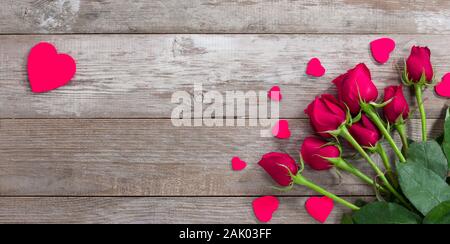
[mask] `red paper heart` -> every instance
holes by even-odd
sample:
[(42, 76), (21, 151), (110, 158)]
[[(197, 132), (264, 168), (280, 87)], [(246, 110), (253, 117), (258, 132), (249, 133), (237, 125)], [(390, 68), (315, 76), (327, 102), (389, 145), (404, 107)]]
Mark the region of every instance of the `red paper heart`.
[(58, 88), (67, 84), (74, 76), (76, 72), (76, 63), (73, 58), (66, 54), (58, 54), (56, 49), (51, 43), (39, 43), (31, 49), (28, 59), (28, 76), (32, 92), (39, 93), (47, 92)]
[(450, 73), (447, 73), (442, 79), (442, 80), (437, 86), (436, 84), (435, 90), (438, 95), (443, 97), (450, 98)]
[(322, 66), (321, 62), (318, 58), (314, 58), (310, 60), (307, 66), (306, 74), (315, 77), (320, 77), (324, 75), (326, 71), (326, 69)]
[(276, 101), (280, 101), (282, 100), (282, 96), (280, 87), (279, 86), (276, 86), (272, 87), (270, 91), (268, 93), (268, 97), (272, 100)]
[(291, 132), (289, 128), (289, 124), (287, 120), (279, 120), (273, 128), (272, 132), (274, 136), (280, 139), (287, 139), (291, 137)]
[(334, 203), (333, 200), (327, 197), (310, 197), (306, 202), (305, 206), (306, 210), (313, 218), (321, 223), (325, 223), (332, 211), (334, 207)]
[(385, 64), (390, 58), (390, 53), (394, 50), (396, 46), (395, 41), (389, 38), (382, 38), (371, 42), (370, 47), (371, 45), (371, 51), (374, 58), (377, 62), (381, 64)]
[(269, 222), (272, 218), (273, 215), (277, 210), (279, 206), (279, 202), (278, 199), (272, 196), (264, 196), (266, 197), (261, 197), (253, 201), (253, 207), (254, 213), (258, 220), (265, 223)]
[(235, 171), (240, 171), (246, 168), (247, 167), (247, 163), (239, 158), (240, 157), (233, 157), (232, 162), (232, 169)]

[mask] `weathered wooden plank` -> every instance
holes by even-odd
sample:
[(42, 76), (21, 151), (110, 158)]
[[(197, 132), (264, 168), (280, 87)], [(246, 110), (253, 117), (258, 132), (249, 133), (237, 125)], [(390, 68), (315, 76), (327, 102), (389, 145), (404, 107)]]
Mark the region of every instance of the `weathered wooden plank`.
[[(201, 198), (179, 197), (143, 198), (123, 197), (69, 197), (24, 197), (14, 198), (0, 198), (0, 223), (80, 223), (91, 224), (95, 223), (136, 224), (257, 224), (257, 220), (254, 216), (251, 205), (255, 197), (207, 197)], [(312, 224), (317, 223), (305, 212), (304, 205), (307, 198), (303, 197), (280, 197), (280, 206), (270, 223), (275, 224)], [(330, 224), (339, 223), (343, 214), (350, 211), (344, 207), (337, 205), (326, 223)], [(350, 201), (356, 201), (357, 197), (345, 198)], [(371, 198), (364, 198), (365, 201)]]
[[(260, 127), (173, 127), (169, 120), (123, 119), (105, 120), (39, 119), (37, 120), (0, 120), (0, 195), (10, 196), (141, 196), (239, 196), (280, 193), (270, 187), (274, 184), (257, 164), (262, 155), (271, 151), (286, 151), (296, 158), (303, 138), (311, 134), (307, 120), (291, 120), (293, 138), (289, 141), (282, 141), (272, 138), (260, 138)], [(372, 189), (351, 176), (340, 178), (333, 172), (315, 172), (307, 170), (305, 175), (321, 185), (340, 195), (372, 195)], [(250, 164), (245, 171), (235, 172), (231, 171), (230, 161), (233, 156), (239, 156)], [(300, 187), (285, 194), (299, 196), (303, 196), (313, 193)], [(441, 131), (443, 121), (434, 121), (429, 127), (433, 135)], [(355, 162), (355, 165), (368, 173), (372, 172), (365, 162)], [(413, 119), (411, 126), (415, 132), (419, 131), (419, 121)], [(417, 135), (411, 138), (418, 139)]]
[(242, 1), (234, 0), (190, 0), (186, 1), (168, 0), (149, 1), (143, 0), (104, 0), (100, 1), (82, 0), (25, 0), (21, 1), (1, 0), (0, 19), (0, 33), (439, 33), (450, 33), (450, 3), (445, 0), (416, 0), (406, 2), (402, 0), (320, 0), (316, 1), (298, 0), (269, 1), (265, 0)]
[[(433, 57), (438, 79), (450, 69), (450, 51), (448, 45), (449, 36), (434, 38), (424, 35), (393, 35), (398, 43), (398, 48), (389, 64), (382, 66), (376, 65), (369, 54), (368, 43), (377, 36), (359, 35), (346, 36), (342, 35), (71, 35), (67, 36), (0, 36), (0, 118), (170, 118), (172, 111), (177, 105), (170, 101), (174, 91), (185, 91), (194, 94), (194, 83), (201, 83), (205, 91), (219, 91), (224, 97), (227, 91), (266, 91), (276, 84), (281, 84), (284, 98), (281, 108), (281, 116), (287, 118), (304, 118), (303, 110), (316, 95), (325, 92), (336, 92), (330, 81), (359, 62), (365, 62), (373, 71), (373, 77), (380, 89), (387, 85), (399, 84), (399, 73), (396, 67), (409, 52), (410, 47), (414, 44), (428, 45), (433, 51)], [(46, 94), (31, 94), (27, 80), (26, 61), (28, 50), (39, 41), (55, 42), (62, 52), (68, 52), (76, 58), (78, 63), (78, 72), (74, 80), (70, 85)], [(307, 77), (304, 72), (306, 64), (311, 57), (320, 57), (328, 70), (326, 77), (316, 79)], [(431, 92), (427, 92), (427, 110), (430, 117), (439, 118), (448, 100), (436, 98)], [(258, 105), (253, 103), (248, 106), (255, 109)]]

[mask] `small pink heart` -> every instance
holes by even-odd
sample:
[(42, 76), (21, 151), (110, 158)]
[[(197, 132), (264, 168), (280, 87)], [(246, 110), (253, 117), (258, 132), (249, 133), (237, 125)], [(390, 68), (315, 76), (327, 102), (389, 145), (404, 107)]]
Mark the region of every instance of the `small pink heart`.
[(318, 58), (314, 58), (310, 60), (307, 66), (306, 74), (315, 77), (321, 77), (325, 74), (326, 70), (322, 65), (320, 60)]
[(268, 97), (272, 100), (276, 101), (280, 101), (282, 100), (282, 96), (280, 87), (279, 86), (275, 86), (273, 87), (272, 87), (268, 93)]
[(232, 169), (235, 171), (240, 171), (246, 168), (247, 167), (247, 163), (239, 158), (240, 157), (233, 157), (232, 162)]
[(436, 85), (435, 90), (438, 95), (443, 97), (450, 98), (450, 73), (447, 73), (447, 74), (443, 76), (442, 81), (438, 84)]
[(286, 120), (281, 120), (279, 121), (278, 121), (274, 127), (273, 126), (272, 132), (275, 137), (281, 139), (287, 139), (291, 137), (291, 132), (289, 128), (289, 122)]
[(377, 62), (381, 64), (385, 64), (390, 58), (390, 54), (395, 50), (396, 45), (395, 41), (389, 38), (382, 38), (371, 42), (370, 47), (371, 45), (371, 51), (374, 58)]
[(279, 206), (279, 200), (276, 198), (272, 196), (265, 196), (257, 199), (253, 201), (253, 210), (255, 215), (258, 220), (265, 223), (269, 222), (272, 218), (273, 215), (277, 210)]
[(73, 58), (66, 54), (58, 54), (56, 49), (51, 43), (39, 43), (31, 49), (28, 59), (28, 76), (32, 92), (39, 93), (47, 92), (58, 88), (67, 84), (74, 76), (76, 72), (76, 63)]
[(306, 210), (313, 218), (321, 223), (325, 223), (332, 211), (334, 207), (334, 203), (333, 200), (327, 197), (310, 197), (306, 202), (305, 206)]

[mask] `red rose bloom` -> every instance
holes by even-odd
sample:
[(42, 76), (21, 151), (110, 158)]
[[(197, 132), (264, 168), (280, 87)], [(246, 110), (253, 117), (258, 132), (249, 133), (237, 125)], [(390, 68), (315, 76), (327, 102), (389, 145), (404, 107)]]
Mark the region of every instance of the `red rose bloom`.
[(384, 107), (384, 114), (387, 120), (391, 124), (395, 124), (400, 117), (406, 119), (409, 117), (410, 109), (408, 104), (404, 96), (402, 86), (390, 86), (385, 88), (384, 101), (386, 102), (390, 100), (392, 101)]
[(376, 146), (376, 145), (381, 138), (381, 135), (379, 131), (366, 115), (362, 115), (362, 116), (361, 120), (357, 123), (353, 124), (349, 129), (349, 131), (351, 134), (360, 145), (364, 147), (372, 147)]
[(368, 68), (365, 64), (358, 64), (355, 68), (348, 71), (347, 73), (340, 76), (333, 81), (337, 88), (340, 101), (348, 106), (352, 114), (356, 114), (360, 112), (361, 109), (360, 104), (361, 101), (367, 102), (371, 102), (375, 101), (378, 97), (378, 92), (377, 88), (372, 81), (370, 70)]
[(325, 94), (321, 96), (316, 98), (307, 108), (305, 112), (310, 118), (310, 122), (314, 130), (318, 133), (325, 137), (330, 137), (330, 135), (326, 132), (336, 130), (346, 121), (346, 113), (337, 100), (333, 95)]
[(290, 173), (294, 175), (298, 173), (299, 168), (295, 160), (287, 154), (274, 152), (273, 153), (269, 153), (263, 156), (263, 157), (258, 164), (281, 186), (288, 186), (292, 184), (292, 179)]
[(408, 77), (411, 81), (416, 83), (420, 81), (423, 74), (425, 74), (426, 80), (428, 82), (432, 82), (434, 74), (433, 68), (431, 62), (431, 50), (427, 47), (422, 47), (414, 46), (411, 51), (410, 55), (406, 62), (407, 69), (407, 73)]
[(339, 158), (341, 155), (339, 148), (333, 145), (325, 145), (329, 142), (313, 137), (309, 137), (305, 139), (301, 148), (301, 154), (304, 161), (308, 165), (315, 170), (328, 170), (333, 166), (324, 158)]

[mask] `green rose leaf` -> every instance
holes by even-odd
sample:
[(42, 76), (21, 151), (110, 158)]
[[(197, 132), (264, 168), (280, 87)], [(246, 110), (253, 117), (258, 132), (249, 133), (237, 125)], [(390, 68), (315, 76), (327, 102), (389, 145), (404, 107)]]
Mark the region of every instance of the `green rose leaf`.
[(436, 142), (441, 145), (444, 143), (444, 136), (445, 136), (443, 132), (440, 136), (435, 139)]
[(450, 201), (447, 201), (442, 203), (429, 212), (427, 216), (425, 218), (423, 222), (425, 224), (450, 224)]
[[(409, 138), (407, 138), (407, 140), (408, 146), (409, 146), (414, 143), (415, 143), (415, 141)], [(402, 151), (406, 150), (405, 149), (403, 145), (402, 147)]]
[(394, 203), (382, 202), (375, 202), (370, 204), (369, 204), (362, 208), (354, 214), (353, 219), (356, 224), (419, 224), (422, 222), (421, 218), (417, 215), (411, 212), (405, 208), (399, 205)]
[(444, 137), (442, 145), (442, 147), (447, 159), (448, 166), (450, 169), (450, 108), (449, 108), (446, 115), (444, 127)]
[(440, 146), (436, 141), (427, 141), (429, 142), (415, 143), (411, 143), (408, 153), (408, 161), (414, 161), (422, 164), (429, 169), (438, 175), (443, 179), (447, 178), (448, 170), (448, 166), (447, 159)]
[(344, 214), (341, 221), (341, 224), (350, 225), (354, 224), (354, 222), (351, 214)]
[(446, 201), (450, 200), (450, 188), (442, 177), (438, 175), (431, 170), (425, 167), (424, 164), (412, 161), (402, 164), (398, 164), (399, 181), (404, 194), (419, 211), (425, 216), (436, 206)]

